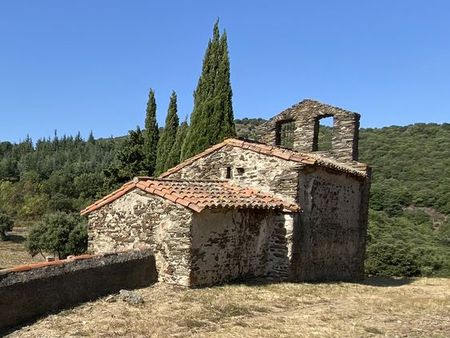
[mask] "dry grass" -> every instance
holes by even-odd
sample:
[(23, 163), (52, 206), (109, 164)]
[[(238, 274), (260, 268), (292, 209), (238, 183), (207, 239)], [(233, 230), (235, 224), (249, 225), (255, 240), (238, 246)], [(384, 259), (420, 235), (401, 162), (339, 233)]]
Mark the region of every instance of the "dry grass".
[(0, 269), (2, 269), (14, 266), (28, 263), (33, 262), (42, 261), (43, 257), (39, 256), (33, 257), (27, 252), (24, 246), (24, 242), (26, 238), (26, 233), (27, 229), (23, 227), (15, 227), (13, 232), (10, 232), (7, 241), (0, 241)]
[(364, 284), (339, 283), (333, 284), (296, 284), (288, 283), (260, 285), (231, 285), (200, 289), (186, 289), (160, 284), (138, 290), (145, 300), (144, 305), (132, 306), (112, 296), (92, 302), (40, 319), (36, 323), (13, 332), (9, 337), (67, 337), (82, 336), (109, 337), (114, 336), (137, 337), (342, 337), (369, 337), (376, 336), (399, 337), (448, 337), (450, 333), (450, 279), (424, 278), (411, 280), (370, 280)]

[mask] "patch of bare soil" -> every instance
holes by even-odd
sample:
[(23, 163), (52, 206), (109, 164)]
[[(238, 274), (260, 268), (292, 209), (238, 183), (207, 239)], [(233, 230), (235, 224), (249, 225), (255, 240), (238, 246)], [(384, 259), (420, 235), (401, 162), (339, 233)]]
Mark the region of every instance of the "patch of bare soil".
[(230, 285), (200, 289), (188, 289), (159, 284), (136, 291), (145, 299), (142, 305), (131, 305), (123, 301), (117, 296), (110, 296), (40, 319), (35, 323), (11, 333), (9, 337), (71, 337), (79, 336), (98, 337), (122, 336), (127, 337), (314, 337), (448, 337), (450, 333), (450, 279), (423, 278), (419, 279), (370, 279), (361, 284), (345, 283), (311, 284), (291, 283), (244, 285)]
[(43, 260), (43, 257), (39, 256), (32, 257), (27, 251), (24, 244), (26, 239), (27, 232), (27, 228), (23, 227), (14, 227), (13, 231), (8, 233), (8, 240), (4, 241), (0, 241), (0, 269), (8, 268), (14, 266), (29, 263), (41, 261)]

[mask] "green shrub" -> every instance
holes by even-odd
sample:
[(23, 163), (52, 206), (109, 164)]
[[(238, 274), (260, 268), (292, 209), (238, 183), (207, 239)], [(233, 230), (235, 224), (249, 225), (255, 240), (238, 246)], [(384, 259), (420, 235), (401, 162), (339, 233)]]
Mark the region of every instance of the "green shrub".
[(7, 238), (6, 233), (7, 231), (11, 231), (14, 225), (14, 223), (13, 221), (8, 215), (1, 212), (0, 213), (0, 240), (6, 240)]
[(377, 276), (406, 276), (408, 277), (420, 275), (421, 271), (413, 252), (409, 246), (405, 246), (382, 243), (377, 243), (377, 244), (369, 246), (367, 251), (366, 268), (367, 274)]
[(72, 254), (76, 255), (85, 252), (87, 248), (87, 227), (82, 223), (82, 219), (76, 214), (70, 214), (62, 212), (56, 212), (44, 215), (41, 221), (37, 223), (32, 227), (27, 240), (27, 248), (31, 255), (34, 256), (39, 253), (51, 253), (56, 255), (60, 258), (64, 258)]

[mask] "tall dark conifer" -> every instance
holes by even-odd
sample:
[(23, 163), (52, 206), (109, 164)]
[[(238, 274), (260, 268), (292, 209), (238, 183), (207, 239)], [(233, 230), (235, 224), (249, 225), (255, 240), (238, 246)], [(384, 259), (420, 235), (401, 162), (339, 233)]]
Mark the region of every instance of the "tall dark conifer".
[(145, 122), (144, 141), (144, 151), (145, 165), (147, 169), (147, 174), (151, 176), (154, 174), (156, 165), (157, 151), (157, 147), (159, 135), (159, 131), (157, 122), (156, 117), (156, 110), (157, 108), (154, 89), (150, 89), (147, 105)]
[(217, 69), (214, 86), (214, 112), (212, 116), (211, 144), (217, 143), (228, 137), (234, 137), (236, 134), (234, 122), (234, 117), (232, 103), (232, 91), (230, 77), (230, 65), (228, 51), (227, 36), (225, 31), (220, 38)]
[(167, 170), (175, 166), (181, 162), (181, 149), (185, 138), (188, 132), (188, 127), (189, 129), (187, 122), (183, 122), (178, 128), (175, 142), (169, 154), (166, 162), (166, 166), (165, 170)]
[(109, 168), (104, 171), (106, 178), (106, 187), (112, 187), (119, 183), (123, 183), (131, 179), (135, 176), (146, 175), (147, 167), (145, 163), (144, 144), (144, 139), (143, 134), (138, 125), (136, 130), (130, 130), (128, 136), (123, 140), (116, 153), (117, 163), (113, 163)]
[(234, 136), (235, 132), (232, 104), (232, 95), (230, 79), (230, 66), (228, 54), (227, 37), (225, 33), (221, 36), (219, 31), (218, 20), (213, 27), (213, 36), (208, 43), (208, 45), (203, 62), (202, 73), (199, 79), (197, 87), (194, 93), (194, 108), (191, 117), (191, 125), (182, 147), (181, 158), (185, 159), (198, 153), (212, 145), (222, 141), (224, 138)]
[(175, 143), (176, 139), (177, 131), (179, 123), (179, 119), (177, 113), (177, 94), (173, 91), (171, 96), (166, 119), (165, 126), (158, 143), (157, 152), (157, 158), (156, 165), (155, 176), (158, 175), (167, 169), (167, 161), (171, 150)]

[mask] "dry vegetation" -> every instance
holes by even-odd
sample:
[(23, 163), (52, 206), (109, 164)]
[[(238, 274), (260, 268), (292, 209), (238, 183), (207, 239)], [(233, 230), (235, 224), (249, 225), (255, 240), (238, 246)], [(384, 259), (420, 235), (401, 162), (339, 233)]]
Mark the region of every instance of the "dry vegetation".
[(294, 284), (288, 283), (260, 285), (231, 285), (201, 289), (186, 289), (160, 284), (138, 290), (145, 300), (144, 304), (137, 306), (130, 305), (113, 296), (104, 298), (40, 319), (35, 323), (11, 333), (10, 337), (60, 337), (83, 336), (109, 337), (114, 336), (139, 337), (294, 337), (364, 337), (378, 336), (399, 337), (448, 337), (450, 333), (450, 279), (423, 278), (394, 280), (371, 279), (363, 284), (340, 283), (322, 284)]
[(33, 257), (27, 252), (24, 245), (24, 241), (26, 240), (26, 227), (15, 227), (13, 231), (8, 234), (8, 241), (0, 241), (0, 269), (2, 269), (14, 266), (28, 263), (33, 262), (42, 261), (43, 257), (39, 256)]

